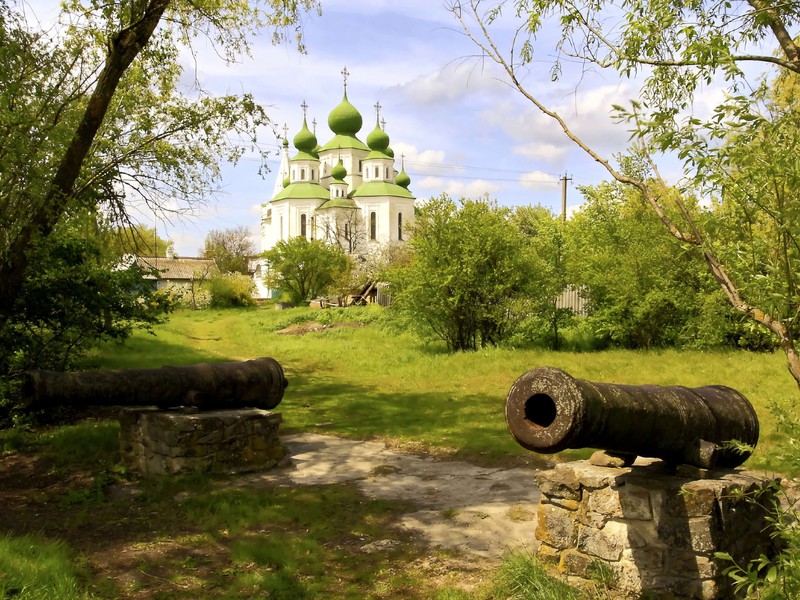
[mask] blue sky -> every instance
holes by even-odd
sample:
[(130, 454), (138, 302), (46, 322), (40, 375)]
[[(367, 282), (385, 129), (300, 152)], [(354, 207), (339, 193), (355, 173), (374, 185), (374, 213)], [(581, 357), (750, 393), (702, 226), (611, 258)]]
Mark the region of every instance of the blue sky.
[[(600, 183), (607, 175), (564, 137), (560, 130), (499, 79), (497, 69), (472, 57), (477, 50), (442, 3), (428, 0), (323, 0), (323, 14), (306, 16), (303, 23), (307, 54), (299, 55), (291, 44), (272, 47), (267, 32), (255, 42), (253, 60), (226, 67), (209, 52), (200, 55), (194, 76), (206, 90), (217, 93), (248, 91), (264, 106), (279, 129), (288, 124), (290, 141), (302, 124), (302, 102), (308, 103), (308, 121), (317, 120), (317, 137), (322, 145), (332, 136), (327, 126), (328, 113), (342, 100), (342, 68), (349, 70), (348, 97), (365, 118), (360, 137), (363, 141), (376, 122), (374, 104), (378, 101), (397, 159), (404, 154), (406, 169), (412, 179), (410, 189), (420, 200), (446, 192), (455, 197), (488, 195), (504, 206), (539, 204), (561, 211), (561, 175), (569, 174), (568, 203), (572, 208), (581, 201), (575, 186)], [(225, 166), (221, 192), (191, 218), (159, 223), (159, 230), (172, 237), (179, 255), (196, 255), (208, 230), (247, 225), (257, 240), (260, 205), (272, 195), (279, 159), (277, 140), (266, 130), (260, 144), (274, 152), (270, 173), (261, 179), (256, 158), (245, 158), (234, 168)], [(628, 135), (624, 127), (613, 125), (609, 117), (610, 105), (631, 95), (630, 84), (583, 74), (579, 84), (566, 79), (552, 84), (549, 74), (551, 62), (547, 57), (528, 75), (547, 100), (560, 109), (599, 150), (608, 154), (625, 150)]]
[[(200, 51), (195, 60), (186, 54), (187, 78), (195, 79), (210, 93), (252, 92), (281, 131), (288, 124), (290, 141), (302, 124), (302, 102), (308, 103), (308, 119), (317, 121), (317, 137), (322, 145), (332, 136), (327, 126), (328, 113), (342, 100), (342, 68), (349, 69), (348, 97), (365, 118), (360, 137), (363, 141), (376, 122), (374, 104), (378, 101), (398, 161), (402, 153), (411, 181), (410, 189), (419, 200), (446, 193), (454, 197), (477, 197), (485, 194), (508, 206), (538, 204), (561, 211), (561, 175), (569, 175), (568, 204), (573, 209), (581, 200), (575, 185), (595, 184), (607, 178), (603, 170), (568, 141), (558, 127), (502, 81), (495, 67), (474, 57), (477, 49), (463, 34), (456, 20), (438, 0), (322, 0), (322, 15), (306, 15), (303, 24), (307, 54), (299, 55), (292, 44), (273, 46), (268, 31), (254, 42), (253, 59), (225, 66), (212, 51)], [(246, 156), (236, 167), (225, 166), (220, 191), (190, 217), (158, 222), (159, 234), (172, 238), (178, 255), (196, 256), (208, 231), (246, 225), (258, 242), (259, 206), (271, 198), (279, 159), (278, 140), (266, 129), (259, 144), (274, 152), (266, 178), (259, 177), (259, 160)], [(551, 58), (543, 54), (528, 75), (528, 84), (563, 115), (588, 142), (606, 156), (625, 150), (628, 134), (623, 126), (613, 125), (609, 116), (610, 105), (635, 95), (630, 83), (604, 79), (600, 73), (569, 73), (555, 84), (550, 79)], [(152, 225), (152, 214), (141, 219)]]

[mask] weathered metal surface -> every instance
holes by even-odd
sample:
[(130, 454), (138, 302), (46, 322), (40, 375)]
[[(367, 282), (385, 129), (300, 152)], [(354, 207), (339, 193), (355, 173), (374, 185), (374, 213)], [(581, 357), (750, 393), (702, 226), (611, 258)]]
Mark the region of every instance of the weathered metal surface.
[(569, 448), (597, 448), (617, 453), (659, 458), (674, 464), (688, 464), (706, 468), (714, 467), (733, 468), (743, 463), (751, 454), (727, 446), (726, 442), (735, 440), (754, 447), (758, 441), (759, 429), (758, 418), (750, 402), (736, 390), (723, 386), (710, 386), (695, 388), (647, 385), (637, 386), (590, 382), (574, 378), (557, 368), (543, 367), (528, 371), (513, 384), (508, 393), (505, 408), (506, 422), (514, 438), (525, 448), (539, 453), (553, 453)]
[(189, 406), (207, 410), (251, 407), (271, 410), (281, 402), (287, 384), (282, 367), (274, 359), (265, 357), (241, 362), (205, 363), (187, 366), (169, 366), (153, 369), (140, 369), (74, 372), (34, 371), (27, 373), (23, 386), (23, 398), (30, 408), (42, 408), (56, 406), (101, 406), (110, 405), (171, 407), (176, 406)]

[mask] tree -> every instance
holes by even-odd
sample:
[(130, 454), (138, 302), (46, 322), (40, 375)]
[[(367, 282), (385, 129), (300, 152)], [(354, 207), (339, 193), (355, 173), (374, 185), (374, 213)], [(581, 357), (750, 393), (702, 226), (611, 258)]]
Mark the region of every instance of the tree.
[[(753, 80), (751, 65), (784, 75), (800, 73), (800, 49), (789, 29), (798, 25), (800, 11), (796, 3), (774, 3), (767, 0), (750, 0), (746, 3), (675, 3), (656, 0), (635, 0), (622, 7), (612, 2), (574, 2), (570, 0), (522, 0), (495, 3), (488, 7), (479, 0), (451, 1), (448, 7), (483, 55), (498, 65), (511, 85), (545, 115), (554, 120), (569, 139), (606, 169), (613, 179), (636, 190), (643, 202), (655, 213), (668, 233), (681, 242), (696, 248), (733, 308), (772, 332), (787, 359), (790, 372), (800, 387), (800, 362), (793, 313), (777, 310), (748, 284), (770, 261), (769, 254), (762, 254), (742, 273), (730, 261), (724, 236), (717, 236), (720, 229), (691, 213), (689, 200), (697, 193), (736, 203), (739, 197), (722, 193), (726, 173), (733, 173), (751, 163), (746, 153), (735, 158), (744, 164), (733, 164), (730, 149), (743, 141), (759, 141), (764, 126), (776, 122), (768, 110), (766, 84)], [(650, 169), (644, 174), (629, 174), (587, 144), (556, 111), (552, 110), (525, 82), (524, 75), (544, 52), (542, 29), (550, 24), (561, 28), (551, 75), (555, 80), (563, 76), (561, 59), (582, 62), (585, 68), (604, 69), (626, 77), (645, 77), (638, 96), (628, 107), (614, 106), (617, 116), (633, 133), (635, 151), (648, 162)], [(726, 85), (728, 94), (705, 121), (693, 109), (698, 90), (715, 82)], [(507, 6), (513, 6), (518, 24), (509, 51), (501, 50), (491, 29)], [(683, 160), (685, 177), (676, 195), (660, 175), (656, 157), (667, 154)], [(794, 263), (790, 269), (772, 269), (785, 306), (793, 306), (794, 289), (787, 276), (798, 269)], [(788, 182), (800, 167), (780, 160), (769, 174)], [(759, 53), (757, 49), (772, 42), (778, 51)], [(766, 250), (762, 244), (751, 244), (750, 253)], [(755, 95), (742, 95), (741, 89), (756, 89)], [(777, 229), (789, 224), (781, 217)], [(784, 146), (777, 154), (791, 155)]]
[(36, 247), (49, 237), (69, 210), (102, 208), (117, 220), (126, 221), (128, 203), (138, 199), (163, 208), (162, 198), (197, 199), (205, 195), (219, 176), (219, 158), (236, 160), (247, 147), (233, 139), (255, 140), (258, 127), (269, 123), (263, 110), (249, 95), (213, 98), (201, 93), (189, 96), (181, 93), (180, 51), (198, 36), (213, 40), (220, 55), (231, 61), (248, 48), (248, 36), (262, 26), (274, 27), (279, 40), (286, 28), (297, 24), (301, 11), (317, 7), (316, 0), (267, 0), (263, 4), (222, 1), (146, 0), (118, 3), (72, 0), (64, 4), (66, 29), (54, 39), (26, 24), (22, 9), (14, 11), (8, 3), (0, 5), (0, 214), (0, 330), (11, 319)]
[(273, 248), (263, 254), (269, 266), (269, 273), (266, 279), (268, 286), (279, 288), (292, 303), (301, 303), (324, 295), (341, 274), (347, 269), (348, 259), (338, 247), (329, 245), (320, 240), (310, 241), (303, 237), (298, 236), (286, 241), (278, 242)]
[(53, 233), (40, 244), (31, 255), (31, 268), (25, 280), (12, 316), (0, 336), (0, 373), (13, 376), (32, 368), (66, 369), (75, 367), (75, 361), (102, 340), (124, 340), (137, 327), (148, 329), (162, 320), (171, 307), (169, 299), (165, 295), (155, 292), (150, 281), (143, 277), (149, 273), (138, 267), (114, 268), (104, 258), (103, 248), (98, 238), (84, 235), (82, 217), (70, 217), (58, 225)]
[(155, 228), (139, 224), (132, 224), (127, 226), (116, 227), (100, 226), (99, 231), (105, 252), (110, 260), (119, 259), (125, 255), (132, 255), (165, 257), (173, 249), (173, 243), (158, 236)]
[(409, 252), (408, 262), (395, 271), (390, 280), (394, 305), (410, 317), (408, 321), (424, 335), (443, 340), (451, 351), (471, 350), (498, 343), (507, 337), (526, 312), (531, 270), (524, 235), (513, 225), (511, 211), (497, 206), (487, 199), (455, 201), (445, 195), (428, 201), (419, 212), (408, 244)]
[(535, 274), (537, 292), (532, 313), (537, 321), (542, 322), (549, 332), (549, 341), (552, 348), (556, 350), (560, 349), (560, 329), (572, 321), (572, 310), (565, 308), (559, 308), (557, 302), (559, 297), (568, 287), (570, 283), (566, 245), (565, 224), (562, 219), (554, 216), (549, 209), (539, 206), (524, 206), (517, 208), (514, 214), (514, 221), (522, 233), (527, 237), (531, 256), (536, 261), (531, 273)]
[(338, 245), (345, 254), (355, 254), (361, 249), (367, 240), (367, 236), (363, 217), (360, 209), (354, 206), (345, 208), (340, 207), (328, 209), (325, 216), (321, 218), (321, 226), (323, 239), (328, 243)]
[(250, 239), (248, 229), (244, 226), (222, 230), (211, 230), (206, 236), (204, 249), (200, 252), (204, 258), (213, 258), (222, 273), (239, 273), (247, 276), (249, 271), (248, 267), (250, 259), (256, 254), (254, 242)]
[[(662, 234), (662, 226), (655, 214), (640, 202), (637, 192), (620, 184), (607, 182), (596, 186), (588, 186), (580, 189), (585, 199), (581, 208), (570, 221), (570, 255), (573, 259), (572, 280), (583, 289), (590, 306), (589, 324), (599, 341), (629, 348), (645, 348), (676, 345), (706, 346), (736, 343), (734, 323), (725, 323), (718, 315), (725, 301), (715, 293), (714, 282), (705, 270), (696, 249), (683, 247), (677, 240)], [(715, 332), (708, 331), (708, 325), (713, 325)]]

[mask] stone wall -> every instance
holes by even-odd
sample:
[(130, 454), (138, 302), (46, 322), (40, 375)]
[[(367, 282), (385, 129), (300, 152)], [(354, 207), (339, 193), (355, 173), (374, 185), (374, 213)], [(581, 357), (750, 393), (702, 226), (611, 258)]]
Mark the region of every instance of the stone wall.
[(742, 471), (695, 472), (702, 477), (679, 476), (659, 461), (622, 468), (602, 467), (580, 461), (558, 465), (555, 469), (538, 473), (536, 479), (541, 491), (536, 537), (540, 542), (539, 557), (557, 561), (559, 570), (576, 584), (590, 580), (595, 563), (608, 566), (615, 574), (616, 586), (623, 595), (635, 597), (646, 591), (650, 597), (714, 599), (729, 597), (729, 579), (720, 572), (726, 565), (714, 559), (714, 552), (727, 551), (741, 564), (772, 550), (763, 506), (771, 506), (770, 498), (762, 494), (760, 503), (749, 501), (771, 480)]
[(278, 429), (282, 419), (281, 414), (259, 409), (248, 409), (205, 411), (160, 410), (153, 408), (130, 408), (121, 413), (120, 445), (123, 462), (131, 468), (145, 475), (169, 475), (190, 472), (245, 472), (270, 468), (282, 460), (285, 454), (278, 437)]

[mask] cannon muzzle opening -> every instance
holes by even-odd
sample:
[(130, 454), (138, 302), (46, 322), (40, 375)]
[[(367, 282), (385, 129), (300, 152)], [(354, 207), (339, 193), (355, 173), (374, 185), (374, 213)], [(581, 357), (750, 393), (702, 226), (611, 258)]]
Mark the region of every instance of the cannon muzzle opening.
[(539, 453), (554, 453), (570, 448), (596, 448), (618, 453), (660, 458), (673, 464), (689, 464), (705, 468), (714, 467), (733, 468), (743, 463), (751, 454), (727, 442), (737, 441), (751, 447), (756, 445), (759, 433), (758, 419), (753, 407), (741, 393), (724, 386), (708, 386), (696, 388), (646, 385), (638, 386), (598, 383), (577, 379), (556, 368), (542, 367), (525, 372), (512, 386), (508, 393), (505, 408), (506, 422), (514, 438), (525, 448)]

